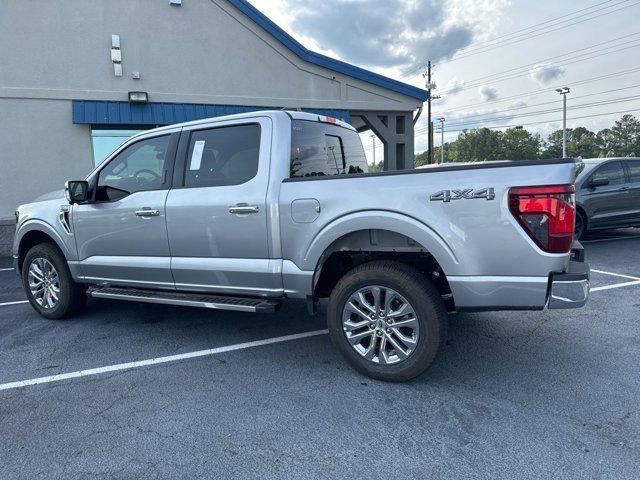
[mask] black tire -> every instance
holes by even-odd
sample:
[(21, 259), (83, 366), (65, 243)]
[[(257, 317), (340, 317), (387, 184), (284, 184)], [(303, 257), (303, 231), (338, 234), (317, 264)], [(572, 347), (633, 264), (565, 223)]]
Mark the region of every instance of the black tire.
[[(25, 257), (22, 269), (22, 280), (24, 289), (28, 299), (35, 310), (42, 316), (49, 319), (62, 319), (73, 315), (79, 312), (84, 308), (87, 299), (86, 294), (86, 290), (84, 286), (73, 281), (72, 277), (65, 258), (54, 243), (43, 243), (35, 246), (30, 249)], [(31, 264), (38, 258), (43, 258), (49, 261), (54, 267), (58, 275), (59, 281), (59, 295), (57, 304), (52, 308), (45, 308), (38, 303), (31, 292), (29, 285), (28, 273)]]
[(584, 214), (579, 210), (577, 210), (575, 220), (575, 231), (574, 235), (576, 240), (583, 238), (587, 230), (587, 220)]
[[(390, 261), (374, 261), (356, 267), (342, 277), (331, 293), (327, 311), (327, 320), (330, 337), (333, 343), (351, 366), (361, 373), (372, 378), (384, 381), (397, 382), (407, 381), (421, 374), (430, 366), (445, 343), (447, 334), (447, 315), (445, 306), (438, 292), (431, 282), (419, 272), (411, 267), (401, 263)], [(343, 330), (342, 313), (345, 305), (351, 295), (367, 285), (378, 285), (393, 289), (406, 299), (414, 310), (419, 323), (420, 334), (413, 352), (406, 358), (398, 363), (383, 365), (367, 360), (351, 346)]]

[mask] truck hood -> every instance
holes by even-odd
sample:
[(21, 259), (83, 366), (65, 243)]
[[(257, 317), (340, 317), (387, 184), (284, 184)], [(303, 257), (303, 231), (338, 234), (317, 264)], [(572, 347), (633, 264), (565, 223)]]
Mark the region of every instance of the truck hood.
[(60, 190), (57, 190), (40, 196), (35, 199), (34, 202), (38, 202), (43, 201), (58, 199), (63, 199), (65, 198), (64, 189)]

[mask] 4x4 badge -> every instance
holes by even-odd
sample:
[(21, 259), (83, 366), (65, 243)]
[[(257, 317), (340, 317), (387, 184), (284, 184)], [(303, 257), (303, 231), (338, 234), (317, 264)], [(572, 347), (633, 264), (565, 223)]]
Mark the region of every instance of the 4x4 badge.
[(470, 199), (479, 199), (494, 200), (495, 198), (494, 188), (484, 188), (476, 190), (472, 189), (462, 189), (458, 190), (454, 189), (450, 190), (443, 190), (435, 193), (430, 196), (430, 201), (438, 201), (449, 202), (453, 200)]

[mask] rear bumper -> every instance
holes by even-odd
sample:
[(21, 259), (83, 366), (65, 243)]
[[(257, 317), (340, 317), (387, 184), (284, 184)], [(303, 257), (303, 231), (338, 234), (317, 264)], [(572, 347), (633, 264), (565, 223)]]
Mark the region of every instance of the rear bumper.
[(579, 308), (585, 305), (588, 297), (590, 288), (589, 267), (587, 263), (573, 260), (569, 262), (569, 266), (565, 272), (559, 273), (552, 273), (550, 279), (550, 288), (548, 302), (548, 309), (564, 309)]
[(448, 280), (452, 291), (456, 310), (463, 311), (528, 310), (559, 309), (577, 308), (581, 307), (586, 303), (589, 292), (589, 266), (584, 260), (584, 248), (576, 241), (572, 249), (568, 267), (562, 272), (553, 272), (547, 276), (533, 277), (505, 276), (449, 276)]

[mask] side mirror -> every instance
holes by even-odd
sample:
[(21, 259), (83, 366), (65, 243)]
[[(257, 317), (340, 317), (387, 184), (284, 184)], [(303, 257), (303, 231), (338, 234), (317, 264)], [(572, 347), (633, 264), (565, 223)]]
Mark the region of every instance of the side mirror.
[(592, 188), (596, 188), (596, 187), (609, 185), (610, 181), (608, 178), (599, 178), (597, 179), (592, 179), (588, 185)]
[(81, 180), (83, 181), (67, 181), (65, 184), (65, 196), (69, 203), (72, 204), (82, 203), (88, 200), (88, 192), (89, 190), (87, 181)]

